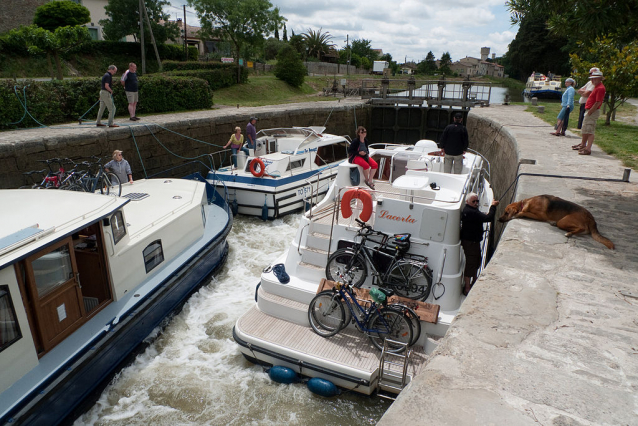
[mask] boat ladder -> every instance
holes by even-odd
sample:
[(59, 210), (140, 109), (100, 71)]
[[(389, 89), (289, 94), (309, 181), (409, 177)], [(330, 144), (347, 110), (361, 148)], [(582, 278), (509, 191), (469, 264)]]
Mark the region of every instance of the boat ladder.
[[(384, 341), (384, 347), (381, 354), (379, 364), (379, 375), (377, 383), (377, 390), (378, 396), (386, 399), (395, 400), (397, 396), (406, 385), (408, 367), (412, 350), (408, 348), (408, 344), (387, 339)], [(403, 348), (399, 353), (392, 353), (388, 352), (388, 342), (395, 346), (399, 346)]]

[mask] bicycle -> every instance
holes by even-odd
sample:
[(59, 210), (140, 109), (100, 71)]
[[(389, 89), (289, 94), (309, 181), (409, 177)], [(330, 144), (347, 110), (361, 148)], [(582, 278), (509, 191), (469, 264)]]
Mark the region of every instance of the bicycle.
[[(368, 274), (368, 264), (372, 271), (374, 285), (393, 289), (397, 295), (412, 299), (425, 301), (429, 295), (432, 287), (432, 271), (428, 266), (426, 257), (407, 253), (410, 247), (410, 234), (395, 234), (391, 246), (388, 242), (389, 236), (379, 231), (375, 231), (368, 225), (358, 219), (355, 219), (361, 228), (356, 235), (362, 239), (350, 247), (336, 250), (328, 259), (325, 273), (327, 279), (335, 281), (351, 279), (354, 287), (359, 288), (365, 280)], [(382, 241), (371, 241), (381, 245), (373, 249), (365, 245), (372, 235), (382, 236)]]
[[(416, 342), (418, 338), (414, 338), (412, 322), (398, 310), (388, 307), (387, 302), (388, 298), (393, 295), (393, 291), (384, 289), (374, 289), (370, 293), (372, 300), (366, 309), (359, 304), (354, 293), (352, 284), (337, 282), (333, 289), (320, 292), (312, 300), (309, 305), (308, 312), (309, 322), (314, 332), (323, 337), (332, 337), (353, 321), (358, 330), (366, 334), (377, 349), (382, 350), (387, 338), (388, 352), (399, 353)], [(348, 308), (346, 312), (344, 305)]]
[[(117, 196), (121, 196), (121, 183), (117, 175), (110, 172), (105, 172), (100, 158), (96, 157), (92, 157), (96, 161), (92, 163), (86, 162), (79, 163), (79, 164), (88, 166), (88, 171), (78, 177), (74, 183), (80, 186), (84, 191), (93, 193), (99, 190), (101, 194)], [(92, 173), (91, 168), (95, 166), (99, 167), (97, 173)], [(71, 190), (78, 190), (74, 185)]]

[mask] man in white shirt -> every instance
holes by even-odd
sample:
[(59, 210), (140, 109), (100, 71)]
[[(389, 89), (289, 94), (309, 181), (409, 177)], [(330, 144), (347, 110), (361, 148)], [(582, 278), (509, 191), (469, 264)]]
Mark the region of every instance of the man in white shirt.
[[(582, 130), (582, 126), (585, 113), (586, 112), (585, 105), (589, 96), (593, 92), (594, 86), (590, 79), (586, 84), (577, 91), (580, 96), (579, 103), (580, 107), (579, 114), (579, 118), (577, 128)], [(589, 70), (590, 78), (593, 72), (600, 72), (600, 68), (594, 67)]]

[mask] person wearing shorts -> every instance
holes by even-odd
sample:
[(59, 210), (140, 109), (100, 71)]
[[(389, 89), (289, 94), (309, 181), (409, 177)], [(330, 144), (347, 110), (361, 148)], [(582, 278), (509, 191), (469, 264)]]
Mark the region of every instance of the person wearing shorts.
[(600, 108), (604, 100), (606, 92), (605, 86), (602, 84), (603, 74), (599, 71), (591, 73), (590, 79), (595, 88), (589, 96), (585, 106), (586, 112), (583, 121), (581, 144), (572, 146), (573, 149), (578, 149), (578, 155), (590, 155), (592, 146), (594, 141), (595, 131), (597, 119), (600, 117)]
[(124, 87), (128, 103), (128, 109), (130, 116), (130, 121), (136, 121), (141, 120), (136, 117), (136, 106), (139, 100), (138, 89), (138, 83), (136, 71), (137, 67), (135, 63), (129, 63), (129, 69), (125, 72), (124, 72), (121, 78), (121, 83)]

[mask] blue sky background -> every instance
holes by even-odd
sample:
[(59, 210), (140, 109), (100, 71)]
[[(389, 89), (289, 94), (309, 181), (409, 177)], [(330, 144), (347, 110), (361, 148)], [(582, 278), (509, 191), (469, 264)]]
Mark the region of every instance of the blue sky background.
[[(332, 41), (339, 48), (345, 47), (347, 34), (350, 39), (371, 39), (372, 48), (382, 48), (384, 53), (390, 53), (397, 62), (411, 61), (420, 62), (431, 49), (438, 60), (444, 52), (450, 52), (453, 62), (466, 56), (480, 57), (480, 47), (490, 47), (495, 56), (502, 56), (519, 29), (512, 25), (503, 0), (356, 0), (316, 0), (309, 2), (294, 0), (271, 0), (273, 5), (280, 8), (280, 12), (287, 20), (288, 35), (305, 32), (310, 28), (330, 33), (333, 37)], [(186, 0), (171, 0), (171, 5), (165, 9), (172, 19), (181, 18)], [(200, 25), (195, 12), (187, 6), (187, 25)]]

